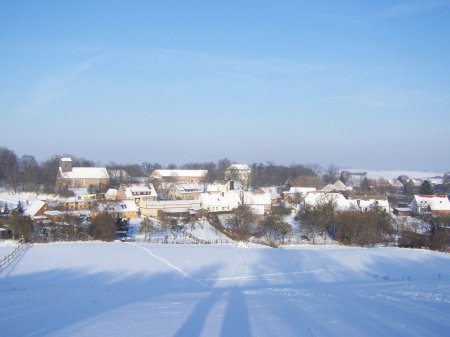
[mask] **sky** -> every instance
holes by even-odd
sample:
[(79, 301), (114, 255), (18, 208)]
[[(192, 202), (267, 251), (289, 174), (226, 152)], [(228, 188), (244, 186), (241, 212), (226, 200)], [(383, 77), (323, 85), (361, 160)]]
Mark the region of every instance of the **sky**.
[(340, 167), (450, 171), (450, 0), (308, 1), (266, 1), (262, 0), (234, 1), (113, 1), (19, 1), (0, 1), (0, 145), (15, 151), (17, 155), (32, 154), (40, 161), (56, 154), (68, 153), (98, 162), (135, 163), (149, 162), (174, 163), (213, 161), (226, 157), (238, 162), (318, 163), (324, 166), (333, 163)]

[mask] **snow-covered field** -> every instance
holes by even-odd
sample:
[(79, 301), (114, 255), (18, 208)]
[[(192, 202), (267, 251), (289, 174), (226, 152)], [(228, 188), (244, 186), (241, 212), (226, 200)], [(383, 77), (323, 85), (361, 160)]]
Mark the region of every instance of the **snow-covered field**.
[[(277, 249), (242, 244), (230, 245), (160, 245), (129, 243), (91, 243), (74, 243), (35, 244), (10, 268), (0, 273), (0, 336), (284, 336), (448, 336), (450, 329), (450, 257), (445, 254), (421, 250), (404, 250), (396, 248), (352, 248), (333, 246), (306, 246)], [(11, 247), (0, 244), (0, 257)]]
[(444, 172), (426, 171), (419, 171), (397, 170), (384, 170), (362, 169), (345, 169), (348, 171), (353, 173), (357, 173), (366, 172), (367, 174), (367, 178), (372, 179), (384, 178), (387, 179), (397, 179), (400, 175), (405, 175), (413, 179), (425, 179), (440, 176), (440, 177), (444, 176)]

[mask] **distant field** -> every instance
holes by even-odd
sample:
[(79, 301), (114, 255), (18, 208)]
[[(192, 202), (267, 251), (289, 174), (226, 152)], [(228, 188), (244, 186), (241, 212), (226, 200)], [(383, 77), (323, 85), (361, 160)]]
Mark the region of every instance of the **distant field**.
[(427, 171), (419, 171), (397, 170), (384, 170), (362, 169), (345, 169), (348, 171), (355, 173), (366, 172), (369, 179), (377, 179), (382, 177), (386, 179), (395, 179), (402, 175), (406, 175), (411, 178), (420, 179), (424, 179), (438, 176), (442, 177), (445, 173), (441, 172)]

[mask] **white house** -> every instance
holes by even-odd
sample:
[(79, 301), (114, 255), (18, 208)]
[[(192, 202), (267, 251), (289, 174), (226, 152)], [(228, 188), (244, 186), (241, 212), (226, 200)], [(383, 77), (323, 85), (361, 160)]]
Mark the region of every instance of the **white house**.
[(103, 202), (99, 203), (95, 209), (90, 212), (94, 217), (102, 212), (106, 212), (116, 217), (120, 217), (124, 218), (133, 219), (137, 218), (139, 215), (139, 208), (133, 200), (124, 200), (120, 201), (113, 201)]
[(210, 212), (229, 212), (241, 205), (246, 205), (250, 207), (255, 214), (265, 214), (271, 210), (272, 204), (270, 193), (264, 192), (252, 192), (232, 190), (224, 193), (202, 193), (199, 198), (202, 207)]
[(243, 204), (249, 206), (255, 214), (262, 215), (270, 212), (272, 204), (271, 194), (267, 192), (243, 192)]
[(258, 188), (253, 192), (259, 192), (268, 193), (270, 196), (272, 205), (278, 204), (279, 203), (281, 198), (280, 193), (278, 193), (278, 188), (274, 186), (270, 187), (262, 187)]
[(315, 191), (316, 192), (311, 192), (307, 194), (304, 200), (304, 206), (315, 207), (331, 202), (338, 208), (342, 207), (347, 208), (347, 199), (340, 193), (333, 192)]
[(157, 200), (157, 194), (152, 184), (147, 185), (121, 185), (117, 192), (117, 200), (133, 200), (137, 205), (142, 202), (153, 201)]
[(410, 208), (414, 211), (420, 213), (428, 213), (430, 212), (435, 215), (446, 215), (450, 214), (450, 201), (446, 195), (415, 195), (413, 199), (410, 204)]
[(229, 191), (222, 193), (204, 193), (200, 194), (199, 199), (202, 208), (207, 210), (210, 212), (227, 212), (231, 211), (236, 208), (241, 204), (241, 198), (240, 193), (242, 192), (236, 191)]
[(338, 203), (339, 210), (354, 210), (367, 211), (375, 209), (376, 207), (389, 213), (390, 209), (389, 204), (387, 199), (355, 199), (350, 199), (345, 202), (342, 201)]
[(333, 192), (328, 192), (318, 191), (316, 192), (312, 192), (307, 194), (304, 201), (305, 206), (315, 207), (330, 202), (332, 202), (336, 211), (346, 211), (351, 210), (368, 211), (373, 209), (377, 207), (389, 213), (389, 202), (385, 199), (346, 199), (341, 193)]
[(314, 187), (290, 187), (290, 189), (291, 190), (282, 192), (283, 197), (283, 201), (284, 200), (292, 202), (293, 201), (295, 196), (298, 195), (300, 195), (303, 199), (308, 193), (316, 191), (316, 188)]
[(171, 183), (167, 189), (165, 194), (167, 199), (172, 200), (191, 200), (198, 199), (199, 195), (204, 192), (205, 188), (203, 184), (189, 183), (183, 184)]

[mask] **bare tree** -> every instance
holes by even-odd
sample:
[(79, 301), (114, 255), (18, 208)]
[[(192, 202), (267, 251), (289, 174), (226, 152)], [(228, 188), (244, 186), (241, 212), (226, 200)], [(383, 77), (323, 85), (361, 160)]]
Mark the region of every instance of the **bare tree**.
[(334, 183), (338, 178), (339, 174), (339, 170), (336, 165), (332, 164), (330, 164), (325, 170), (323, 175), (323, 179), (326, 184)]
[(0, 184), (8, 186), (12, 188), (16, 191), (19, 184), (19, 163), (16, 154), (12, 151), (5, 148), (0, 148)]
[(316, 176), (306, 175), (299, 175), (292, 180), (291, 184), (292, 186), (303, 187), (312, 187), (319, 188), (324, 185), (323, 184), (320, 179)]
[(141, 222), (139, 229), (139, 232), (140, 234), (144, 234), (144, 240), (149, 242), (152, 236), (156, 231), (156, 226), (154, 220), (151, 219), (147, 217), (145, 217)]
[(285, 237), (292, 233), (292, 227), (287, 223), (283, 220), (282, 216), (275, 214), (270, 214), (262, 219), (259, 224), (260, 232), (271, 245), (275, 245), (279, 242), (284, 243)]
[(317, 163), (309, 163), (305, 165), (306, 168), (312, 171), (315, 176), (318, 177), (321, 175), (323, 170), (321, 166)]
[(25, 155), (21, 157), (19, 162), (20, 172), (20, 179), (25, 190), (30, 191), (36, 191), (39, 186), (39, 165), (33, 156), (29, 155)]
[(232, 216), (228, 219), (227, 223), (230, 229), (236, 233), (242, 240), (248, 240), (253, 230), (253, 227), (256, 221), (256, 217), (250, 207), (246, 205), (240, 205), (233, 211)]

